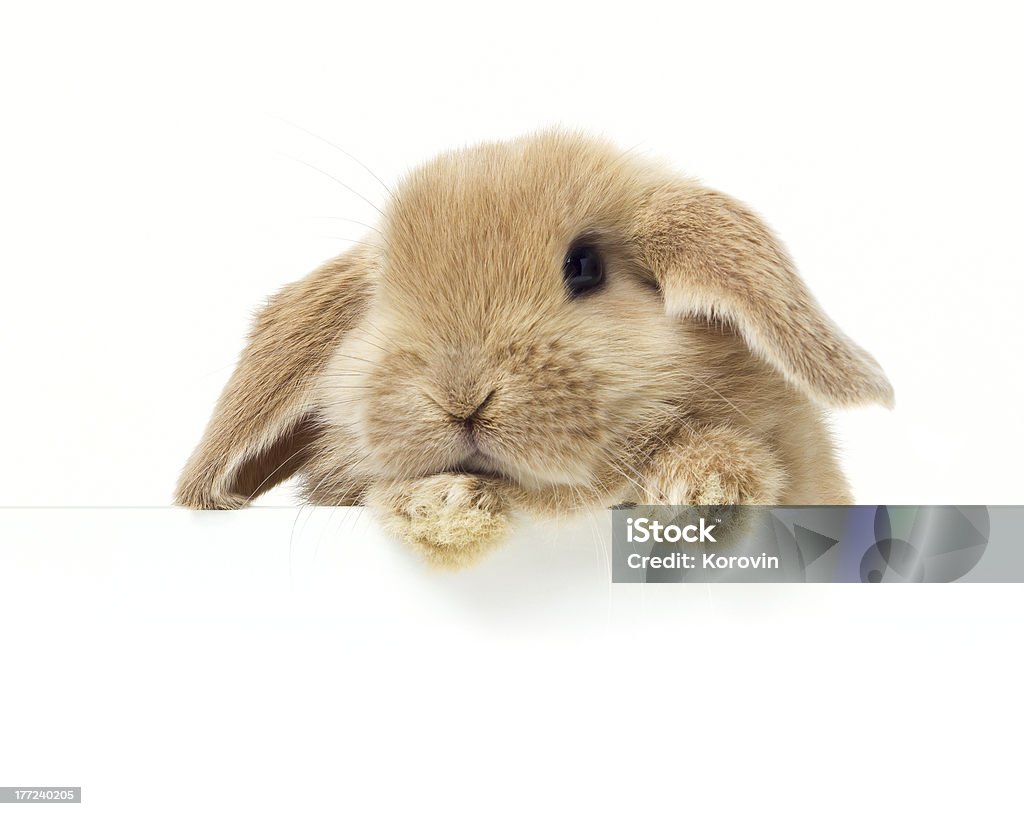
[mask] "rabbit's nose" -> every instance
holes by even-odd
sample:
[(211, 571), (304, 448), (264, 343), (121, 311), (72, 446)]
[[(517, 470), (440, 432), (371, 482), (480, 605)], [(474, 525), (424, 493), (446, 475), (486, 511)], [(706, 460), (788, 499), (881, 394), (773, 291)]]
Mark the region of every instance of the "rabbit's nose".
[(446, 409), (453, 420), (466, 425), (472, 424), (492, 400), (497, 389), (490, 389), (481, 399), (463, 400), (454, 400)]
[(431, 370), (433, 382), (426, 387), (433, 401), (445, 412), (449, 421), (469, 427), (495, 398), (496, 385), (488, 373), (493, 367), (482, 351), (452, 344), (439, 344), (433, 355)]

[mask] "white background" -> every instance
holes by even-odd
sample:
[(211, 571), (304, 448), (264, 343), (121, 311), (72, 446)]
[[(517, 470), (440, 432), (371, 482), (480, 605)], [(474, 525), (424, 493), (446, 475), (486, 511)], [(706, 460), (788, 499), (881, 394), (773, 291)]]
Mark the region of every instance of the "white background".
[[(658, 157), (752, 204), (783, 237), (814, 292), (840, 325), (879, 359), (896, 387), (897, 410), (867, 409), (835, 416), (846, 465), (861, 503), (1021, 503), (1022, 301), (1020, 29), (1003, 4), (860, 4), (846, 12), (817, 4), (278, 4), (181, 3), (161, 8), (103, 2), (6, 8), (0, 34), (0, 346), (4, 358), (2, 506), (163, 507), (239, 350), (253, 310), (273, 291), (358, 239), (375, 210), (328, 174), (378, 204), (385, 194), (369, 173), (317, 137), (338, 143), (389, 183), (436, 150), (556, 124), (582, 128)], [(235, 805), (309, 813), (346, 804), (362, 813), (396, 800), (453, 809), (571, 809), (592, 803), (728, 809), (772, 800), (824, 810), (966, 805), (973, 789), (994, 797), (1010, 790), (1004, 763), (1021, 722), (1020, 669), (1009, 646), (1023, 607), (1016, 587), (704, 589), (652, 595), (609, 586), (594, 520), (569, 528), (533, 527), (481, 571), (455, 577), (426, 573), (354, 511), (259, 510), (209, 519), (156, 511), (0, 511), (0, 709), (0, 784), (82, 784), (94, 813), (140, 812), (141, 787), (164, 784), (167, 813), (184, 810), (189, 784)], [(262, 504), (288, 505), (289, 492), (276, 490)]]

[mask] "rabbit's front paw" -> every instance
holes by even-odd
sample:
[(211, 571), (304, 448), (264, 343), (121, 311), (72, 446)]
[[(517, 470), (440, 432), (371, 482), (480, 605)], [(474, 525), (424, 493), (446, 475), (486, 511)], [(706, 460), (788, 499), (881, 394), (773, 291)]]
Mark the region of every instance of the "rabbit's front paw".
[(696, 432), (690, 430), (680, 436), (680, 444), (666, 448), (653, 458), (648, 468), (642, 501), (653, 504), (719, 506), (732, 505), (766, 505), (776, 503), (782, 491), (785, 476), (773, 453), (759, 442), (731, 429), (708, 427)]
[(377, 512), (385, 527), (401, 539), (418, 549), (432, 565), (451, 568), (465, 567), (473, 563), (505, 537), (509, 524), (505, 498), (497, 480), (465, 473), (442, 473), (420, 479), (391, 483), (370, 492), (369, 503)]

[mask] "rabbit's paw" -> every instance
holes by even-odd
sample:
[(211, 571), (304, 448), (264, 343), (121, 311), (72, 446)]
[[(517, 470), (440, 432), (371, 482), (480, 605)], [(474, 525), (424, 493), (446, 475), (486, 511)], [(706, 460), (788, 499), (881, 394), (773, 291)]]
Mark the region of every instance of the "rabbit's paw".
[(708, 427), (697, 433), (690, 431), (681, 437), (679, 444), (668, 447), (653, 458), (647, 473), (642, 501), (653, 504), (717, 506), (736, 505), (764, 505), (776, 503), (783, 489), (785, 476), (772, 451), (754, 439), (732, 429)]
[(473, 564), (503, 539), (508, 532), (509, 520), (505, 498), (497, 480), (465, 473), (442, 473), (420, 479), (390, 483), (372, 490), (368, 502), (377, 513), (388, 530), (420, 551), (431, 565), (449, 568), (459, 568)]

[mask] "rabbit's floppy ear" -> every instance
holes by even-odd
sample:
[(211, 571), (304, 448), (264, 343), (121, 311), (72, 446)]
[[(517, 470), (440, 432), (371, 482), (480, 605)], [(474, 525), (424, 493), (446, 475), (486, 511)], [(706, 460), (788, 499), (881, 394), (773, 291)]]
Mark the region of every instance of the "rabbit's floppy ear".
[(373, 263), (366, 250), (353, 250), (328, 262), (303, 279), (289, 285), (275, 295), (257, 317), (247, 345), (218, 402), (201, 441), (184, 468), (176, 490), (175, 503), (198, 509), (223, 509), (239, 507), (296, 472), (307, 459), (318, 434), (317, 420), (311, 409), (312, 383), (341, 337), (359, 319), (368, 297), (368, 271)]
[(822, 403), (837, 406), (877, 403), (892, 407), (893, 389), (876, 361), (854, 343), (828, 318), (797, 274), (782, 244), (752, 211), (728, 196), (689, 182), (661, 183), (647, 196), (635, 226), (635, 236), (645, 262), (662, 291), (667, 310), (673, 315), (701, 317), (728, 322), (739, 332), (751, 350), (779, 371), (790, 383)]

